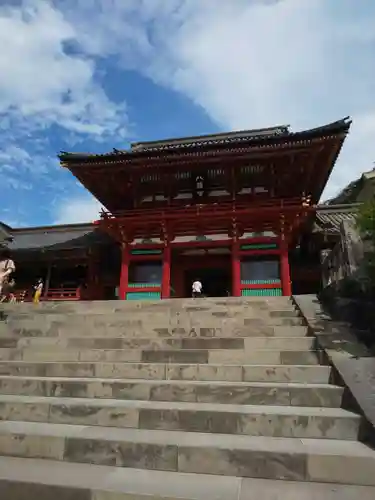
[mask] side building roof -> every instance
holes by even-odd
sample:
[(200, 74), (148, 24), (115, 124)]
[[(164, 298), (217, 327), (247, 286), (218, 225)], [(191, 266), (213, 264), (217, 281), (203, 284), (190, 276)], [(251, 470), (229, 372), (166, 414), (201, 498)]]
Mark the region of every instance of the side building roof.
[(161, 152), (177, 152), (192, 149), (199, 149), (226, 147), (229, 145), (240, 146), (245, 143), (253, 145), (272, 143), (288, 140), (298, 141), (299, 140), (306, 140), (332, 134), (344, 133), (348, 132), (351, 122), (348, 116), (344, 118), (326, 125), (307, 130), (295, 132), (291, 132), (288, 125), (277, 126), (259, 129), (255, 129), (223, 133), (163, 140), (132, 143), (131, 148), (126, 150), (116, 149), (106, 153), (100, 154), (61, 151), (58, 156), (63, 167), (70, 164), (85, 163), (95, 163), (101, 160), (119, 159), (121, 156), (130, 158), (147, 155), (148, 156), (153, 153), (157, 154)]
[(9, 246), (9, 242), (11, 242), (12, 238), (11, 231), (12, 233), (12, 229), (4, 223), (0, 222), (0, 247)]
[(362, 205), (359, 203), (353, 203), (353, 204), (323, 205), (319, 205), (317, 208), (313, 228), (313, 232), (321, 232), (326, 234), (335, 235), (339, 234), (340, 230), (340, 226), (343, 221), (349, 221), (354, 222), (359, 208)]
[(82, 224), (53, 226), (13, 229), (12, 231), (12, 242), (7, 246), (10, 250), (15, 252), (32, 251), (52, 252), (56, 251), (76, 249), (83, 249), (106, 242), (109, 238), (107, 235), (99, 231), (91, 222), (87, 224)]

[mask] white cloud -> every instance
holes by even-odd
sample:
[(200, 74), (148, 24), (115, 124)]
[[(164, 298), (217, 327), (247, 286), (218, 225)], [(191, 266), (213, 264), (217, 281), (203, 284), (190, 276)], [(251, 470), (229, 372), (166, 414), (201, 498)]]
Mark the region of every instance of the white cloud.
[(56, 209), (54, 224), (70, 224), (86, 222), (91, 222), (99, 218), (99, 213), (102, 207), (98, 201), (88, 195), (84, 196), (80, 196), (72, 199), (69, 198), (59, 201), (58, 205)]
[[(22, 3), (22, 7), (12, 7), (4, 5), (0, 8), (0, 115), (6, 116), (16, 122), (18, 133), (23, 128), (28, 132), (56, 125), (71, 131), (87, 134), (100, 139), (103, 135), (123, 134), (126, 117), (124, 105), (117, 105), (109, 99), (96, 81), (95, 64), (94, 60), (79, 52), (78, 35), (75, 27), (66, 20), (61, 12), (53, 7), (46, 0), (30, 0)], [(75, 45), (75, 51), (65, 50), (68, 43)]]
[[(87, 134), (99, 140), (123, 136), (126, 123), (125, 107), (112, 102), (97, 81), (97, 63), (109, 57), (123, 67), (134, 69), (167, 87), (181, 92), (205, 110), (209, 116), (225, 130), (284, 124), (291, 124), (293, 130), (317, 126), (351, 114), (354, 120), (352, 130), (325, 194), (330, 196), (363, 171), (370, 169), (375, 158), (375, 101), (373, 97), (375, 84), (374, 46), (375, 38), (375, 3), (370, 1), (340, 0), (340, 10), (336, 0), (203, 0), (66, 0), (62, 1), (24, 0), (22, 9), (0, 7), (0, 113), (7, 113), (8, 118), (0, 124), (5, 134), (15, 129), (26, 138), (31, 128), (46, 127), (56, 123), (76, 135)], [(87, 198), (76, 199), (60, 209), (56, 222), (68, 222), (95, 218), (98, 206)], [(68, 43), (73, 50), (65, 50)], [(27, 148), (16, 144), (27, 152)]]
[(329, 196), (364, 170), (368, 170), (374, 157), (374, 143), (367, 132), (374, 127), (375, 107), (373, 92), (375, 84), (374, 48), (375, 34), (375, 5), (366, 1), (342, 0), (338, 11), (337, 0), (284, 0), (274, 1), (234, 0), (230, 2), (221, 2), (214, 0), (173, 0), (152, 2), (144, 0), (81, 0), (78, 5), (84, 6), (85, 16), (81, 15), (79, 9), (69, 13), (71, 22), (78, 25), (82, 44), (92, 53), (104, 55), (115, 54), (126, 67), (134, 67), (156, 81), (183, 93), (205, 109), (210, 117), (224, 129), (238, 129), (289, 123), (295, 129), (314, 127), (350, 115), (355, 119), (350, 137), (326, 191)]

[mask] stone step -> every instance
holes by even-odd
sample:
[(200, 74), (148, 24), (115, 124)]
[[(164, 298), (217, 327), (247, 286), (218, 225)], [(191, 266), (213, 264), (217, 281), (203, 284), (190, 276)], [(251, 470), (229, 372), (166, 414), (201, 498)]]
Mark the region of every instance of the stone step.
[(148, 470), (72, 463), (38, 459), (26, 459), (10, 457), (0, 457), (0, 497), (6, 500), (52, 500), (124, 500), (301, 500), (354, 500), (358, 498), (362, 500), (373, 500), (375, 496), (375, 488), (368, 486), (356, 486), (344, 484), (311, 483), (305, 482), (246, 478)]
[(125, 326), (91, 326), (85, 325), (79, 326), (75, 326), (56, 323), (49, 324), (45, 324), (37, 328), (33, 327), (28, 328), (22, 327), (15, 322), (13, 325), (9, 324), (0, 324), (0, 338), (37, 337), (63, 337), (93, 337), (116, 338), (166, 338), (171, 337), (175, 338), (194, 337), (211, 338), (216, 337), (225, 338), (248, 337), (260, 337), (264, 336), (269, 337), (301, 337), (307, 335), (307, 326), (271, 326), (255, 327), (249, 326), (233, 327), (222, 325), (210, 328), (201, 326), (171, 327), (156, 328), (155, 325), (145, 327), (141, 325)]
[(112, 427), (157, 430), (258, 436), (353, 440), (357, 439), (360, 417), (341, 408), (326, 408), (256, 405), (241, 405), (210, 403), (183, 402), (80, 398), (47, 397), (8, 395), (0, 395), (0, 420), (49, 423), (58, 424), (103, 426)]
[(267, 309), (255, 307), (237, 307), (233, 308), (223, 307), (216, 307), (194, 306), (187, 308), (167, 308), (163, 307), (146, 310), (144, 309), (135, 309), (131, 311), (117, 308), (105, 309), (107, 310), (96, 308), (89, 311), (84, 309), (70, 312), (66, 312), (55, 310), (42, 310), (38, 308), (27, 309), (25, 308), (17, 311), (7, 312), (11, 317), (17, 319), (28, 318), (33, 316), (37, 316), (41, 318), (54, 318), (57, 320), (63, 316), (68, 317), (78, 317), (86, 319), (92, 318), (113, 317), (127, 319), (129, 316), (137, 318), (152, 318), (153, 315), (158, 318), (164, 316), (172, 317), (176, 316), (180, 317), (189, 318), (196, 316), (205, 317), (232, 318), (236, 316), (244, 317), (269, 319), (274, 318), (293, 318), (300, 315), (298, 310), (292, 306), (284, 309), (277, 309), (271, 308)]
[(134, 429), (25, 422), (0, 422), (0, 453), (4, 456), (11, 456), (23, 458), (43, 458), (60, 461), (177, 472), (299, 481), (313, 481), (370, 486), (375, 486), (375, 451), (356, 441), (285, 438), (197, 433), (191, 432)]
[(64, 348), (85, 349), (156, 349), (207, 349), (211, 350), (218, 349), (244, 349), (248, 350), (261, 349), (281, 349), (296, 350), (310, 349), (314, 348), (316, 343), (315, 337), (237, 337), (233, 338), (227, 337), (206, 337), (154, 338), (130, 338), (120, 337), (116, 338), (96, 337), (70, 337), (66, 338), (54, 337), (8, 338), (0, 339), (0, 349), (13, 348), (23, 349), (27, 348), (38, 349)]
[(165, 315), (158, 317), (151, 315), (148, 319), (141, 315), (138, 318), (132, 315), (125, 315), (122, 317), (111, 315), (102, 316), (98, 318), (93, 315), (88, 317), (75, 315), (67, 316), (62, 315), (57, 318), (53, 318), (45, 316), (37, 317), (35, 314), (25, 318), (18, 318), (12, 317), (7, 320), (10, 329), (17, 329), (40, 330), (45, 331), (48, 329), (62, 326), (76, 328), (90, 327), (93, 328), (104, 328), (113, 327), (124, 329), (141, 329), (146, 332), (156, 329), (168, 328), (184, 328), (190, 330), (197, 327), (212, 328), (241, 329), (244, 327), (254, 329), (261, 329), (274, 326), (305, 326), (304, 319), (299, 317), (287, 318), (262, 318), (258, 317), (254, 318), (236, 316), (232, 318), (206, 317), (195, 314), (189, 318), (182, 316), (173, 316), (169, 317)]
[[(209, 353), (216, 350), (221, 351), (225, 350), (232, 351), (240, 350), (250, 354), (260, 350), (306, 351), (315, 349), (316, 337), (263, 337), (241, 338), (194, 338), (172, 339), (159, 339), (89, 338), (85, 337), (64, 339), (58, 338), (37, 338), (20, 339), (17, 347), (0, 348), (0, 360), (25, 360), (34, 359), (38, 356), (47, 356), (47, 361), (55, 356), (55, 360), (97, 360), (99, 350), (106, 359), (107, 355), (115, 360), (117, 355), (122, 359), (122, 355), (125, 355), (125, 360), (136, 361), (140, 360), (139, 352), (150, 351), (204, 351)], [(85, 358), (81, 358), (83, 350)]]
[(314, 407), (341, 407), (343, 388), (328, 384), (260, 382), (222, 382), (161, 380), (115, 379), (52, 377), (32, 377), (0, 376), (0, 393), (4, 395), (18, 394), (28, 396), (44, 396), (92, 398), (109, 398), (129, 400), (160, 401), (177, 401), (211, 403), (233, 404), (309, 406)]
[(29, 303), (17, 304), (2, 304), (2, 310), (7, 313), (27, 311), (36, 311), (42, 314), (46, 312), (53, 312), (69, 313), (80, 312), (117, 311), (124, 311), (131, 312), (136, 311), (179, 310), (192, 309), (197, 310), (224, 309), (249, 309), (253, 308), (259, 310), (294, 310), (295, 306), (289, 297), (264, 297), (260, 298), (244, 297), (240, 298), (230, 297), (224, 298), (207, 298), (199, 301), (192, 299), (176, 299), (152, 301), (106, 301), (52, 302), (42, 302), (36, 308), (34, 304)]
[(161, 349), (157, 350), (151, 349), (75, 349), (53, 348), (44, 349), (0, 349), (0, 361), (33, 361), (37, 362), (48, 361), (64, 362), (75, 361), (96, 362), (100, 361), (113, 362), (167, 363), (236, 364), (285, 364), (310, 365), (319, 363), (317, 351), (305, 349), (301, 350), (257, 349), (216, 349), (212, 350), (202, 349)]
[(332, 369), (328, 366), (317, 365), (281, 365), (277, 364), (265, 365), (245, 364), (241, 365), (225, 364), (192, 364), (170, 363), (147, 363), (71, 362), (66, 363), (46, 362), (0, 361), (0, 375), (58, 377), (87, 377), (131, 379), (150, 379), (218, 381), (274, 382), (326, 383), (327, 383)]

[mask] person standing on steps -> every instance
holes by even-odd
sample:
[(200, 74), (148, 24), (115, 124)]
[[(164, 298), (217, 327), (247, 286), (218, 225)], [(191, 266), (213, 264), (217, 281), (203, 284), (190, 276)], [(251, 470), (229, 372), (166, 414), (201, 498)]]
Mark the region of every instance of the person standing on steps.
[(193, 282), (192, 287), (192, 296), (193, 298), (197, 298), (202, 296), (202, 283), (197, 279)]
[(8, 287), (12, 280), (10, 279), (11, 274), (15, 272), (15, 265), (11, 257), (10, 251), (6, 249), (1, 253), (0, 260), (0, 298)]
[(44, 284), (42, 279), (40, 277), (34, 287), (34, 291), (33, 302), (35, 304), (39, 304), (41, 295), (42, 295), (43, 289)]

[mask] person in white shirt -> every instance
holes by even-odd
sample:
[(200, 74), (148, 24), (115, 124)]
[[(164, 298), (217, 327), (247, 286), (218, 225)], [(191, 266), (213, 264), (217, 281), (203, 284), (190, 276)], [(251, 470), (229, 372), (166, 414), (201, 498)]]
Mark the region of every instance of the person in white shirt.
[(192, 297), (194, 298), (201, 297), (202, 293), (202, 284), (199, 280), (195, 280), (192, 285)]

